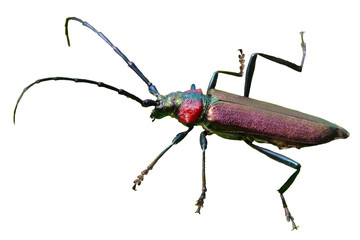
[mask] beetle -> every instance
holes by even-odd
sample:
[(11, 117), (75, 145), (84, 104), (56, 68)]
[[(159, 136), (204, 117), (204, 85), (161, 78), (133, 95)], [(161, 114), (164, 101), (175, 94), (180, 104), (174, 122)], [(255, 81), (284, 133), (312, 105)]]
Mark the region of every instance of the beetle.
[(271, 61), (288, 67), (301, 73), (306, 55), (306, 45), (303, 38), (304, 32), (300, 32), (301, 37), (302, 57), (300, 65), (295, 64), (286, 60), (262, 53), (255, 53), (251, 55), (246, 71), (245, 78), (244, 96), (237, 95), (216, 89), (218, 74), (224, 74), (239, 77), (244, 76), (245, 62), (245, 54), (239, 49), (240, 72), (219, 71), (213, 72), (206, 94), (192, 84), (189, 90), (184, 92), (178, 91), (162, 96), (155, 87), (144, 75), (133, 62), (128, 59), (104, 34), (98, 31), (90, 24), (76, 17), (68, 17), (65, 22), (65, 33), (69, 47), (70, 42), (68, 30), (68, 24), (70, 20), (79, 22), (94, 32), (110, 46), (146, 84), (150, 93), (155, 96), (157, 100), (147, 99), (143, 100), (129, 92), (104, 83), (86, 79), (63, 77), (51, 77), (38, 80), (25, 87), (18, 99), (14, 111), (13, 117), (14, 125), (17, 108), (25, 92), (35, 84), (53, 80), (69, 81), (92, 84), (114, 91), (139, 103), (143, 107), (154, 107), (150, 116), (153, 121), (168, 116), (175, 118), (182, 124), (189, 128), (185, 131), (178, 133), (172, 141), (170, 145), (163, 150), (134, 181), (133, 190), (141, 184), (145, 177), (153, 168), (161, 157), (173, 146), (182, 141), (195, 126), (201, 126), (204, 130), (200, 135), (200, 144), (202, 151), (202, 190), (199, 198), (196, 203), (197, 208), (196, 213), (200, 213), (206, 197), (205, 153), (207, 148), (207, 135), (215, 134), (226, 139), (243, 141), (251, 147), (272, 159), (295, 169), (295, 171), (278, 190), (282, 203), (287, 221), (292, 223), (292, 230), (298, 228), (288, 208), (283, 194), (293, 183), (300, 171), (301, 165), (297, 162), (285, 156), (254, 144), (254, 142), (272, 144), (281, 149), (294, 147), (299, 148), (323, 144), (336, 139), (346, 139), (350, 133), (343, 128), (324, 119), (269, 103), (249, 98), (249, 95), (257, 57), (260, 56)]

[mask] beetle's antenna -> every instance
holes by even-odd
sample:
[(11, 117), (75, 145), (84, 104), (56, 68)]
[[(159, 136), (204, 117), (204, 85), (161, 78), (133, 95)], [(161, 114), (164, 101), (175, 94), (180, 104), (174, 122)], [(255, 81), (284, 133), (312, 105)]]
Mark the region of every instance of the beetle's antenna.
[(13, 121), (15, 125), (15, 120), (17, 108), (19, 103), (26, 91), (27, 91), (34, 85), (39, 83), (53, 80), (58, 81), (56, 80), (61, 80), (72, 81), (78, 83), (78, 82), (83, 83), (87, 83), (96, 85), (99, 87), (103, 87), (117, 92), (118, 94), (123, 95), (134, 100), (139, 103), (144, 107), (155, 106), (159, 103), (150, 99), (142, 100), (136, 96), (122, 89), (119, 89), (110, 85), (104, 83), (91, 80), (77, 78), (59, 77), (52, 77), (48, 78), (40, 79), (32, 83), (26, 87), (24, 89), (18, 99), (16, 105), (14, 109), (13, 120)]
[(149, 91), (151, 94), (157, 97), (160, 95), (156, 88), (143, 74), (137, 67), (134, 63), (129, 60), (117, 47), (113, 45), (107, 37), (102, 33), (98, 31), (92, 26), (88, 23), (87, 22), (75, 17), (70, 17), (66, 19), (65, 26), (65, 32), (67, 39), (68, 44), (70, 47), (70, 41), (68, 31), (68, 23), (70, 20), (74, 20), (79, 22), (93, 31), (101, 37), (107, 44), (111, 46), (116, 53), (121, 57), (136, 74), (148, 85)]

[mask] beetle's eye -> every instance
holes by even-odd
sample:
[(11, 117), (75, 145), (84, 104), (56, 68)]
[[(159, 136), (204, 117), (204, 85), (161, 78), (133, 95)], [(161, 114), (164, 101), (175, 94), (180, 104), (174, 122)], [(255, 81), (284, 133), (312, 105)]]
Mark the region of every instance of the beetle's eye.
[(159, 108), (163, 108), (165, 104), (163, 101), (158, 101), (158, 103), (156, 107)]

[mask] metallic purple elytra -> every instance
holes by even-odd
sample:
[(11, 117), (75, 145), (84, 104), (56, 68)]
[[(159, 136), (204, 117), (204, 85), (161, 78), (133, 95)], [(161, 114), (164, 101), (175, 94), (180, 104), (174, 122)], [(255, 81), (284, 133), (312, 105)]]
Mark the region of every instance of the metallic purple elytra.
[(204, 204), (207, 190), (205, 172), (205, 154), (207, 146), (207, 136), (214, 134), (227, 139), (242, 140), (249, 146), (272, 159), (296, 170), (278, 190), (282, 203), (287, 221), (292, 223), (292, 229), (298, 228), (289, 210), (283, 194), (293, 183), (300, 171), (301, 165), (297, 162), (285, 156), (254, 144), (253, 142), (273, 144), (281, 149), (293, 147), (298, 148), (323, 144), (336, 139), (346, 138), (350, 135), (344, 128), (320, 118), (269, 103), (249, 98), (250, 89), (257, 57), (260, 56), (273, 62), (283, 65), (299, 72), (302, 70), (306, 54), (306, 45), (303, 39), (304, 32), (301, 32), (302, 59), (300, 66), (283, 59), (261, 53), (255, 53), (250, 56), (246, 71), (245, 79), (244, 96), (237, 95), (218, 90), (216, 88), (219, 73), (242, 78), (245, 68), (245, 55), (241, 49), (239, 57), (240, 68), (239, 72), (217, 71), (213, 73), (206, 94), (202, 93), (201, 89), (196, 89), (194, 83), (189, 90), (184, 92), (178, 91), (165, 95), (161, 95), (156, 88), (144, 75), (133, 62), (128, 59), (104, 34), (96, 30), (92, 25), (75, 17), (66, 18), (65, 31), (69, 47), (70, 43), (68, 31), (68, 24), (70, 20), (78, 21), (94, 32), (106, 42), (128, 65), (144, 82), (148, 87), (149, 93), (156, 97), (156, 100), (148, 99), (143, 100), (133, 94), (105, 83), (86, 79), (63, 77), (51, 77), (38, 80), (27, 86), (23, 91), (17, 101), (14, 111), (13, 119), (14, 123), (18, 105), (24, 94), (35, 84), (53, 80), (72, 81), (78, 83), (86, 83), (96, 85), (116, 92), (139, 103), (143, 107), (154, 107), (150, 117), (154, 120), (169, 116), (173, 117), (188, 128), (186, 131), (177, 134), (169, 146), (162, 151), (135, 180), (133, 190), (143, 182), (144, 178), (166, 152), (173, 146), (181, 142), (195, 126), (202, 126), (204, 130), (200, 135), (200, 145), (202, 152), (202, 185), (201, 194), (196, 203), (197, 209), (195, 213), (199, 213)]
[(344, 128), (320, 118), (276, 105), (232, 94), (222, 91), (211, 89), (207, 95), (221, 100), (209, 106), (207, 114), (202, 125), (205, 130), (225, 138), (237, 140), (245, 140), (270, 143), (280, 148), (285, 148), (294, 147), (298, 148), (326, 143), (339, 138), (346, 138), (350, 135)]

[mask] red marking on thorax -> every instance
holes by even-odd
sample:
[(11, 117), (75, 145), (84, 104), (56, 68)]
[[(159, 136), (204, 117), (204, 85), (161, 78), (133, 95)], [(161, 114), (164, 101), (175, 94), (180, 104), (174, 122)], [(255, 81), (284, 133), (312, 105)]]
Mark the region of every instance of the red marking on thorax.
[[(187, 97), (181, 105), (178, 114), (178, 120), (183, 123), (187, 124), (195, 122), (200, 116), (202, 111), (203, 105), (202, 101), (200, 100), (193, 100)], [(200, 89), (193, 89), (195, 90), (191, 90), (185, 91), (185, 93), (189, 93), (193, 92), (202, 94), (202, 90)]]

